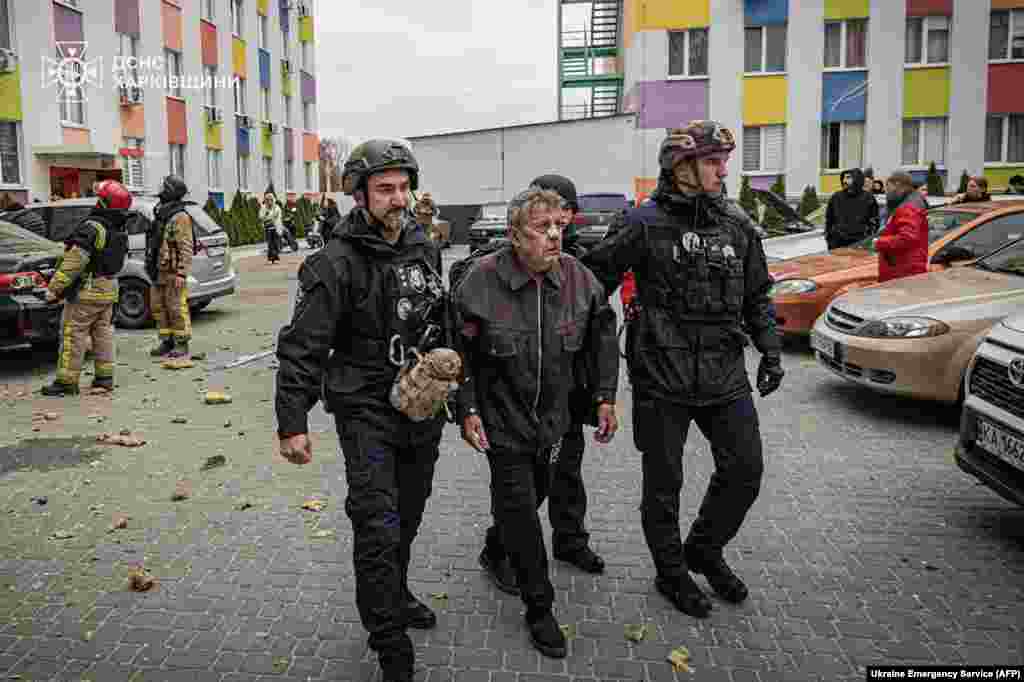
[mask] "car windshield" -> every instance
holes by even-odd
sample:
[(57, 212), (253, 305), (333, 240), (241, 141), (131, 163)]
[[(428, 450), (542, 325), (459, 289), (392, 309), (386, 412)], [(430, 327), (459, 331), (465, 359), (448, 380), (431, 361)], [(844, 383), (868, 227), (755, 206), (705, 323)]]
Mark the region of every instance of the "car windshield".
[[(927, 213), (929, 228), (928, 240), (930, 244), (945, 236), (950, 231), (978, 217), (977, 213), (964, 211), (935, 209)], [(876, 253), (873, 244), (876, 234), (850, 247), (864, 250), (870, 253)]]
[(201, 236), (208, 236), (222, 231), (221, 227), (202, 209), (197, 206), (191, 206), (186, 209), (189, 214), (194, 219), (199, 232)]
[(481, 209), (481, 219), (488, 220), (496, 220), (503, 221), (506, 219), (508, 208), (506, 204), (492, 204), (488, 205), (484, 205)]
[(620, 211), (628, 208), (628, 201), (624, 195), (610, 195), (586, 195), (579, 197), (578, 203), (580, 212), (597, 211)]
[(1024, 277), (1024, 240), (1019, 240), (1009, 246), (978, 261), (976, 267), (986, 270), (1016, 275)]
[(7, 222), (0, 222), (0, 255), (22, 255), (44, 253), (56, 255), (62, 253), (63, 249), (61, 244), (47, 239), (27, 230)]

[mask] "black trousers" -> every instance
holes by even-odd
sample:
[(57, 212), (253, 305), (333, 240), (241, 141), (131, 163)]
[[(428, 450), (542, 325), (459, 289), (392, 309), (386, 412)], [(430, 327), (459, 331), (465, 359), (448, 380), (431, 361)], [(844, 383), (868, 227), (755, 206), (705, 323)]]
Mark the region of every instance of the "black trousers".
[(362, 622), (369, 634), (369, 646), (378, 651), (389, 650), (413, 651), (401, 613), (408, 591), (407, 583), (412, 543), (418, 532), (426, 502), (431, 493), (442, 425), (403, 424), (405, 417), (396, 413), (394, 428), (386, 429), (363, 420), (337, 417), (336, 424), (345, 461), (348, 490), (345, 508), (353, 527), (353, 554), (356, 582), (356, 601)]
[(267, 245), (267, 257), (270, 262), (279, 258), (280, 248), (280, 237), (274, 228), (265, 228), (265, 234)]
[(552, 453), (551, 464), (552, 478), (548, 500), (548, 515), (553, 530), (552, 537), (552, 548), (555, 553), (572, 553), (587, 546), (590, 534), (585, 531), (584, 520), (587, 508), (587, 499), (581, 470), (583, 454), (585, 449), (584, 431), (582, 423), (574, 423), (564, 437), (559, 448)]
[(491, 502), (496, 524), (487, 530), (486, 551), (490, 557), (497, 558), (508, 556), (515, 571), (522, 599), (527, 608), (528, 617), (551, 610), (554, 594), (550, 579), (548, 559), (538, 509), (548, 495), (551, 480), (550, 447), (539, 452), (527, 450), (500, 450), (492, 448), (488, 455), (491, 474)]
[(763, 469), (763, 458), (758, 416), (750, 394), (727, 404), (702, 407), (682, 406), (635, 394), (633, 406), (633, 425), (635, 446), (642, 452), (642, 527), (659, 575), (668, 578), (680, 575), (686, 568), (679, 524), (681, 487), (683, 480), (682, 456), (690, 422), (694, 421), (710, 443), (715, 467), (702, 503), (686, 540), (687, 548), (702, 558), (712, 559), (720, 557), (724, 548), (735, 536), (759, 492)]

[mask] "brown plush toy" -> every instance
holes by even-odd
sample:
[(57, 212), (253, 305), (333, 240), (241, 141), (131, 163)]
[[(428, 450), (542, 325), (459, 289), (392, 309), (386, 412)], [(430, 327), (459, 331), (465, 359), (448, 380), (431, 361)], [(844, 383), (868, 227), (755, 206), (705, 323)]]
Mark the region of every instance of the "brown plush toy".
[(445, 348), (439, 348), (418, 356), (418, 360), (412, 368), (406, 367), (401, 370), (391, 391), (390, 398), (393, 406), (414, 421), (423, 421), (437, 415), (452, 392), (458, 388), (458, 381), (462, 367), (461, 359), (456, 351)]

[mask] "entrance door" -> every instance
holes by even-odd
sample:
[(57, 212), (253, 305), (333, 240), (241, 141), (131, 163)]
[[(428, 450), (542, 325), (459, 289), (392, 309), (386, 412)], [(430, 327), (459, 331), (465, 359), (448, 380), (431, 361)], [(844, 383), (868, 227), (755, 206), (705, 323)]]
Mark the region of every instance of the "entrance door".
[(50, 169), (50, 179), (51, 193), (56, 195), (61, 198), (81, 197), (79, 170), (74, 168), (53, 166)]

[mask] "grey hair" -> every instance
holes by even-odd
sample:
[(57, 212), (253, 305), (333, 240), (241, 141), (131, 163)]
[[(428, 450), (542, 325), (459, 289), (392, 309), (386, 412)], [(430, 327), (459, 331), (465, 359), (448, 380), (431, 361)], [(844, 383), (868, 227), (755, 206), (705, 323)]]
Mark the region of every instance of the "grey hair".
[(528, 222), (530, 214), (535, 208), (542, 207), (553, 209), (560, 209), (564, 202), (561, 197), (555, 191), (542, 189), (536, 186), (531, 187), (519, 193), (509, 202), (508, 219), (508, 225), (512, 228), (522, 228)]

